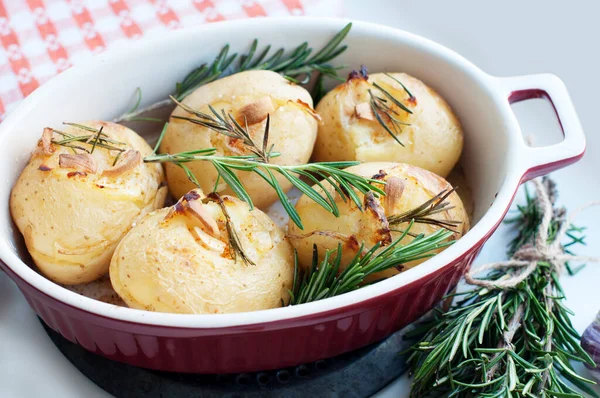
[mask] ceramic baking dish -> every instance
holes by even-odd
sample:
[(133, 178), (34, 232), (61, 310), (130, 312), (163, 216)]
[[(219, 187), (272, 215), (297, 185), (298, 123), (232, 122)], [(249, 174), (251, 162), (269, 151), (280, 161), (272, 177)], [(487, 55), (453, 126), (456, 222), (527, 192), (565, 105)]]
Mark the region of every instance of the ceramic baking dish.
[[(473, 228), (453, 246), (419, 266), (381, 282), (344, 295), (304, 305), (238, 314), (190, 315), (155, 313), (114, 306), (76, 294), (46, 279), (29, 266), (22, 239), (11, 221), (8, 204), (10, 189), (24, 166), (44, 126), (57, 125), (66, 120), (113, 119), (129, 107), (134, 90), (141, 86), (146, 104), (162, 99), (173, 90), (175, 82), (203, 61), (211, 61), (225, 43), (229, 43), (235, 52), (247, 51), (253, 37), (277, 47), (291, 48), (304, 41), (319, 48), (348, 22), (332, 19), (297, 18), (293, 19), (259, 19), (217, 23), (171, 33), (159, 38), (143, 39), (126, 48), (107, 52), (66, 71), (31, 94), (0, 126), (0, 255), (2, 268), (17, 284), (32, 307), (49, 326), (89, 350), (112, 359), (143, 367), (179, 372), (218, 373), (254, 371), (289, 366), (336, 355), (380, 340), (424, 314), (456, 284), (503, 218), (519, 185), (526, 180), (568, 165), (578, 160), (585, 151), (585, 140), (581, 126), (565, 87), (557, 77), (549, 74), (502, 78), (490, 76), (456, 53), (431, 41), (404, 31), (357, 21), (346, 39), (348, 50), (336, 61), (354, 68), (366, 63), (371, 71), (403, 71), (418, 77), (441, 93), (459, 116), (465, 131), (465, 147), (461, 161), (471, 188), (475, 205)], [(545, 96), (552, 102), (563, 128), (564, 140), (556, 145), (532, 149), (525, 142), (510, 106), (512, 102)]]

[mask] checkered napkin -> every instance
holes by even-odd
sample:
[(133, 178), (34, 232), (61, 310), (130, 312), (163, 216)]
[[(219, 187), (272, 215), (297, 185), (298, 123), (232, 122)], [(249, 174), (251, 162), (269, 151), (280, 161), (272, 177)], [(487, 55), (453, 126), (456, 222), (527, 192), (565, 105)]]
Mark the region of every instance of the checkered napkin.
[(123, 0), (0, 0), (0, 121), (25, 97), (50, 78), (80, 61), (104, 50), (144, 36), (158, 36), (166, 31), (216, 21), (249, 17), (302, 15), (321, 16), (340, 16), (342, 0)]

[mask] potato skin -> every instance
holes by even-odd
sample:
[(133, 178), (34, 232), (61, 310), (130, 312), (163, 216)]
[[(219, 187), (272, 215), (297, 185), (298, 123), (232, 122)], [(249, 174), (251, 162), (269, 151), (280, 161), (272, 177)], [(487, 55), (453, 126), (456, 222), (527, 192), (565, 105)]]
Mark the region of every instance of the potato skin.
[[(289, 82), (277, 73), (269, 71), (247, 71), (223, 78), (200, 87), (181, 102), (194, 109), (211, 114), (208, 104), (217, 110), (232, 114), (243, 126), (243, 118), (238, 118), (240, 110), (268, 96), (272, 101), (273, 109), (270, 115), (269, 147), (274, 144), (273, 150), (282, 154), (278, 157), (271, 158), (270, 163), (285, 165), (306, 163), (309, 159), (316, 139), (317, 121), (312, 113), (312, 99), (305, 89)], [(235, 155), (250, 154), (240, 140), (226, 136), (187, 121), (171, 117), (169, 125), (160, 148), (162, 153), (173, 153), (201, 148), (216, 147), (218, 155)], [(276, 192), (259, 176), (248, 172), (236, 172), (256, 206), (263, 209), (273, 203), (277, 198)], [(195, 187), (188, 179), (184, 171), (176, 165), (166, 163), (166, 171), (170, 190), (174, 197), (178, 198)], [(187, 164), (198, 180), (202, 189), (207, 192), (212, 191), (218, 174), (210, 162), (192, 162)], [(266, 120), (248, 126), (255, 141), (262, 146)], [(222, 194), (234, 194), (222, 180), (216, 192)], [(277, 177), (285, 192), (292, 187), (284, 177)], [(193, 117), (178, 106), (171, 115)]]
[(194, 216), (175, 207), (162, 209), (148, 215), (126, 235), (115, 251), (110, 268), (111, 281), (115, 290), (128, 305), (133, 308), (161, 312), (197, 314), (245, 312), (278, 307), (289, 300), (288, 291), (292, 286), (294, 267), (293, 251), (282, 230), (264, 213), (256, 208), (250, 212), (248, 204), (234, 197), (222, 196), (245, 253), (257, 265), (247, 264), (239, 258), (235, 262), (231, 257), (225, 218), (219, 205), (213, 202), (202, 204), (202, 208), (218, 225), (219, 233), (214, 236), (207, 234), (203, 227)]
[[(386, 244), (400, 236), (401, 232), (391, 232), (387, 217), (415, 208), (450, 186), (444, 179), (428, 171), (406, 164), (382, 162), (372, 162), (350, 167), (346, 170), (362, 176), (381, 179), (390, 185), (390, 178), (401, 179), (403, 186), (401, 194), (394, 201), (391, 194), (376, 199), (361, 212), (353, 203), (343, 201), (329, 184), (324, 184), (329, 191), (333, 195), (340, 210), (340, 217), (336, 217), (303, 195), (296, 204), (296, 208), (303, 222), (304, 230), (300, 230), (293, 222), (289, 223), (288, 229), (291, 242), (298, 252), (299, 262), (302, 267), (309, 267), (311, 263), (313, 247), (316, 243), (321, 259), (327, 250), (335, 250), (339, 243), (343, 243), (343, 252), (342, 265), (348, 264), (357, 253), (361, 244), (368, 250), (379, 242)], [(447, 200), (455, 207), (435, 217), (463, 221), (453, 238), (457, 239), (469, 230), (470, 225), (469, 218), (458, 195), (454, 191)], [(438, 228), (424, 224), (414, 224), (410, 232), (430, 234)], [(394, 268), (374, 275), (367, 280), (373, 280), (389, 277), (399, 273)], [(413, 267), (426, 260), (421, 260), (404, 264), (404, 270)], [(393, 229), (404, 230), (409, 223), (393, 226)], [(413, 239), (407, 235), (403, 242), (407, 243)]]
[[(54, 151), (49, 157), (36, 150), (12, 189), (10, 200), (10, 211), (15, 224), (24, 237), (27, 248), (40, 271), (51, 280), (64, 284), (78, 284), (93, 281), (107, 272), (113, 251), (120, 240), (140, 217), (164, 205), (167, 188), (161, 186), (165, 179), (161, 165), (141, 163), (131, 170), (116, 177), (101, 176), (103, 170), (112, 166), (114, 155), (102, 148), (95, 148), (93, 156), (98, 164), (98, 171), (94, 173), (82, 173), (72, 169), (59, 167), (59, 154), (73, 154), (69, 148), (52, 144)], [(153, 151), (140, 136), (126, 127), (109, 122), (89, 121), (81, 124), (96, 128), (103, 127), (103, 132), (118, 141), (127, 143), (122, 147), (139, 150), (144, 157)], [(75, 127), (65, 127), (63, 131), (76, 135), (91, 134)]]
[[(415, 98), (411, 100), (400, 84), (381, 72), (369, 76), (368, 81), (359, 76), (350, 79), (345, 83), (333, 89), (317, 104), (316, 111), (324, 119), (320, 126), (313, 156), (314, 161), (358, 160), (365, 162), (381, 161), (402, 162), (423, 168), (444, 177), (448, 175), (459, 159), (463, 146), (463, 131), (459, 121), (446, 101), (430, 87), (418, 79), (403, 73), (391, 73), (392, 76), (404, 84)], [(402, 132), (397, 135), (405, 147), (400, 146), (375, 119), (371, 120), (357, 116), (356, 106), (362, 104), (369, 105), (369, 88), (375, 94), (383, 97), (373, 83), (376, 83), (388, 91), (412, 111), (412, 115), (398, 108), (401, 122), (411, 124), (402, 127)]]

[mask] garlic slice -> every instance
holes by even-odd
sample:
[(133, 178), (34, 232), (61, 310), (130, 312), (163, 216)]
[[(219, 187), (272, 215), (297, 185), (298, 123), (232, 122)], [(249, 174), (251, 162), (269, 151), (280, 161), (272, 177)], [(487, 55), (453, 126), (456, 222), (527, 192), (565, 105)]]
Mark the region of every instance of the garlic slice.
[(207, 234), (215, 238), (219, 238), (221, 235), (217, 222), (213, 217), (208, 208), (202, 201), (204, 195), (198, 190), (192, 190), (186, 194), (174, 205), (169, 210), (162, 222), (166, 223), (170, 220), (177, 214), (191, 216), (193, 220), (197, 220), (201, 229)]
[(52, 145), (53, 129), (51, 128), (46, 127), (43, 131), (40, 143), (41, 143), (41, 150), (42, 154), (49, 156), (50, 155), (54, 152), (53, 149)]
[(405, 187), (404, 181), (400, 178), (391, 176), (386, 180), (385, 191), (385, 210), (387, 215), (393, 214), (396, 207), (403, 194)]
[(140, 152), (136, 150), (126, 150), (119, 159), (116, 165), (108, 169), (105, 169), (102, 173), (103, 176), (114, 177), (124, 173), (135, 168), (137, 165), (141, 163), (142, 158)]
[(373, 121), (375, 120), (375, 116), (372, 109), (372, 108), (369, 102), (364, 102), (359, 104), (355, 105), (355, 116), (360, 119), (368, 120)]
[(62, 168), (69, 168), (81, 171), (88, 173), (96, 173), (97, 169), (97, 164), (93, 156), (84, 152), (83, 154), (59, 154), (59, 166)]
[(243, 122), (244, 118), (246, 122), (249, 125), (255, 124), (260, 122), (267, 118), (268, 114), (272, 113), (275, 109), (272, 101), (269, 96), (265, 96), (257, 101), (252, 103), (245, 106), (239, 110), (239, 114)]
[(199, 200), (188, 201), (186, 210), (199, 220), (205, 228), (202, 229), (211, 236), (216, 237), (220, 236), (218, 225), (204, 204)]

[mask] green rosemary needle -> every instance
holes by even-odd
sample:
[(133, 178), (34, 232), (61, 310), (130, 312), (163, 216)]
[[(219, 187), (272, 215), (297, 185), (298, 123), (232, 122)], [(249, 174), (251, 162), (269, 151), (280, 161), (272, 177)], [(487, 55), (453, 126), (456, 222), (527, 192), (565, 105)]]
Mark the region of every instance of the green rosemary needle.
[(216, 192), (211, 192), (203, 200), (203, 202), (215, 202), (219, 205), (226, 220), (226, 228), (229, 240), (229, 246), (231, 249), (231, 253), (232, 259), (236, 262), (238, 257), (241, 258), (246, 265), (256, 265), (245, 253), (241, 242), (231, 219), (225, 203), (220, 195)]
[(316, 245), (313, 249), (313, 259), (311, 268), (300, 277), (297, 255), (295, 261), (294, 281), (290, 297), (290, 305), (296, 305), (324, 299), (346, 293), (360, 288), (368, 276), (393, 268), (399, 268), (405, 263), (434, 256), (438, 249), (451, 245), (453, 241), (449, 240), (453, 233), (442, 228), (429, 235), (419, 234), (406, 244), (401, 243), (408, 235), (415, 221), (412, 221), (405, 232), (380, 252), (381, 245), (377, 244), (365, 253), (363, 245), (351, 262), (340, 272), (343, 246), (339, 244), (337, 250), (326, 251), (324, 259), (320, 262)]
[[(138, 111), (142, 98), (142, 91), (140, 87), (136, 88), (134, 95), (136, 96), (136, 101), (132, 108), (116, 120), (116, 122), (146, 121), (159, 123), (164, 121), (160, 118), (150, 117), (144, 116), (140, 116), (140, 113), (148, 111), (155, 108), (146, 108), (139, 112)], [(164, 102), (160, 101), (162, 102), (156, 103), (162, 106)]]
[(127, 143), (117, 141), (110, 138), (107, 134), (103, 133), (103, 126), (99, 129), (75, 123), (63, 122), (64, 125), (72, 126), (91, 133), (91, 134), (76, 135), (64, 132), (53, 128), (53, 132), (63, 137), (62, 139), (53, 139), (52, 143), (57, 145), (71, 148), (76, 153), (77, 150), (87, 153), (93, 153), (96, 147), (118, 152), (117, 156), (118, 156), (127, 149), (122, 147)]
[(390, 226), (395, 226), (404, 223), (412, 221), (416, 223), (435, 225), (436, 226), (445, 228), (453, 232), (457, 232), (454, 229), (462, 223), (459, 221), (434, 218), (432, 216), (452, 209), (455, 207), (445, 200), (456, 190), (456, 187), (449, 189), (445, 189), (421, 205), (415, 208), (400, 214), (388, 216), (387, 219)]
[[(473, 398), (478, 397), (579, 397), (596, 395), (589, 385), (595, 383), (578, 374), (571, 365), (571, 361), (593, 364), (591, 359), (580, 346), (580, 337), (571, 324), (570, 317), (571, 313), (564, 305), (564, 293), (559, 282), (559, 276), (551, 264), (541, 261), (531, 275), (513, 288), (506, 290), (497, 290), (480, 287), (454, 295), (462, 298), (446, 312), (436, 311), (435, 319), (418, 329), (419, 341), (412, 347), (409, 362), (412, 368), (413, 377), (411, 397), (431, 397), (444, 396)], [(518, 215), (509, 221), (519, 232), (509, 248), (510, 255), (522, 246), (530, 244), (541, 222), (541, 211), (536, 200), (527, 192), (526, 206), (518, 206)], [(564, 220), (565, 210), (554, 208), (554, 215), (549, 227), (549, 242), (553, 241)], [(500, 281), (510, 275), (511, 269), (490, 271), (487, 280)], [(552, 183), (547, 178), (544, 183), (553, 205), (556, 194)], [(565, 246), (582, 241), (577, 229), (572, 229), (570, 235), (573, 240)]]
[[(403, 124), (404, 126), (411, 125), (398, 119), (402, 116), (400, 110), (410, 114), (414, 113), (399, 100), (394, 97), (390, 92), (374, 81), (372, 84), (382, 95), (374, 94), (370, 88), (368, 91), (371, 109), (376, 120), (394, 139), (398, 143), (402, 146), (405, 146), (400, 140), (397, 135), (401, 133)], [(415, 99), (403, 83), (388, 73), (385, 73), (386, 76), (400, 84), (408, 95), (410, 99)], [(361, 73), (366, 79), (366, 69), (361, 69)]]
[(268, 164), (270, 153), (274, 147), (267, 149), (268, 143), (270, 124), (270, 115), (267, 115), (265, 130), (261, 147), (256, 143), (249, 132), (247, 122), (243, 128), (231, 114), (226, 114), (223, 109), (220, 113), (214, 109), (210, 104), (209, 106), (210, 114), (201, 112), (179, 102), (178, 100), (171, 96), (171, 98), (176, 104), (187, 112), (197, 117), (193, 118), (182, 116), (171, 116), (175, 119), (181, 119), (210, 129), (224, 135), (241, 140), (247, 149), (263, 162)]

